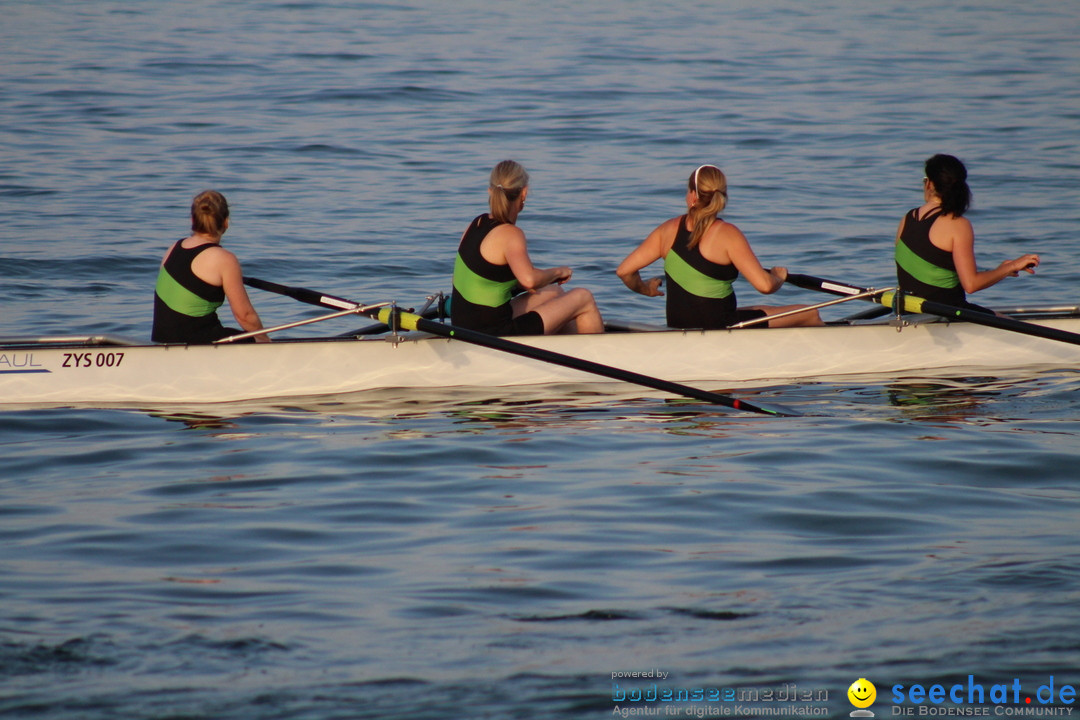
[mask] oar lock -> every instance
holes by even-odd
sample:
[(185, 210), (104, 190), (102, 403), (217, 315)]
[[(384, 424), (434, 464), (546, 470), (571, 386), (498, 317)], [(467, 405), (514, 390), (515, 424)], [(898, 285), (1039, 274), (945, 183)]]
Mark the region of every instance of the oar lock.
[[(422, 318), (429, 318), (443, 320), (449, 317), (448, 308), (449, 300), (442, 291), (425, 297), (425, 304), (418, 310), (414, 308), (400, 309), (395, 301), (387, 303), (385, 309), (379, 313), (379, 318), (389, 329), (389, 333), (384, 340), (396, 345), (406, 340), (400, 333), (401, 330), (411, 331), (417, 330), (416, 321)], [(431, 309), (434, 304), (434, 310)]]
[(389, 332), (386, 339), (395, 345), (403, 340), (399, 333), (400, 325), (400, 313), (395, 300), (389, 304), (389, 313), (388, 322)]
[(889, 323), (895, 328), (897, 332), (901, 332), (903, 328), (907, 326), (908, 322), (903, 318), (904, 296), (904, 291), (898, 287), (894, 290), (892, 306), (893, 312), (893, 316)]

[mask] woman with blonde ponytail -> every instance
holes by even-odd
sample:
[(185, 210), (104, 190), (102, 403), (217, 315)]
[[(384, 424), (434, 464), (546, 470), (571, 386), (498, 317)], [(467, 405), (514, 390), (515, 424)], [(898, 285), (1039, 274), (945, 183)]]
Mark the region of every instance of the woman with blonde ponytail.
[(572, 270), (566, 266), (544, 269), (536, 268), (529, 257), (525, 235), (515, 223), (526, 202), (529, 176), (518, 162), (507, 160), (500, 163), (492, 170), (488, 189), (489, 212), (475, 218), (462, 236), (454, 268), (450, 319), (454, 325), (495, 335), (533, 335), (563, 333), (600, 333), (604, 331), (603, 321), (591, 292), (582, 288), (565, 291), (560, 286), (571, 278)]
[[(216, 312), (227, 298), (234, 317), (245, 331), (261, 330), (263, 326), (244, 289), (241, 266), (235, 255), (221, 247), (222, 236), (229, 227), (229, 209), (225, 197), (217, 191), (209, 190), (197, 194), (191, 205), (191, 235), (173, 244), (167, 252), (160, 266), (155, 292), (152, 341), (164, 343), (208, 344), (241, 331), (223, 327)], [(257, 335), (253, 341), (268, 342), (269, 336)]]
[[(802, 305), (738, 307), (732, 283), (741, 272), (756, 290), (764, 294), (773, 294), (783, 285), (788, 273), (784, 267), (763, 268), (742, 232), (735, 226), (719, 217), (728, 202), (727, 180), (721, 170), (714, 165), (701, 165), (689, 177), (686, 195), (687, 214), (666, 221), (651, 232), (641, 245), (627, 256), (615, 272), (631, 290), (650, 297), (665, 295), (660, 289), (665, 278), (641, 279), (640, 270), (659, 259), (664, 258), (668, 290), (666, 316), (669, 327), (714, 329), (807, 307)], [(815, 326), (824, 324), (815, 309), (801, 313), (768, 320), (767, 327)]]

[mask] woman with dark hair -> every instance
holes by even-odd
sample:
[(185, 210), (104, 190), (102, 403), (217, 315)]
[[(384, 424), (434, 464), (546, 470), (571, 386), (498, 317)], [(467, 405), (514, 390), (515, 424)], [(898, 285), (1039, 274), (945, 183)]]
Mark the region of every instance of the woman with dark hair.
[(534, 267), (529, 256), (525, 235), (515, 223), (526, 202), (529, 177), (524, 168), (515, 161), (507, 160), (498, 164), (491, 172), (488, 190), (490, 211), (475, 218), (462, 236), (454, 268), (451, 307), (451, 322), (455, 325), (495, 335), (535, 335), (565, 333), (603, 333), (603, 321), (591, 292), (583, 288), (564, 291), (560, 286), (571, 278), (572, 270), (566, 266), (544, 269)]
[[(640, 277), (640, 270), (662, 257), (669, 291), (666, 303), (667, 324), (671, 327), (717, 329), (745, 321), (802, 309), (805, 305), (738, 307), (732, 283), (741, 272), (756, 290), (763, 294), (776, 293), (786, 280), (787, 272), (784, 267), (763, 268), (743, 233), (735, 226), (719, 217), (727, 202), (727, 181), (721, 170), (714, 165), (702, 165), (689, 176), (686, 195), (687, 214), (668, 220), (653, 230), (641, 244), (623, 260), (615, 272), (631, 290), (650, 297), (663, 296), (660, 287), (665, 278), (655, 277), (645, 281)], [(817, 309), (770, 320), (767, 327), (815, 326), (823, 324)]]
[[(235, 255), (220, 246), (223, 235), (229, 226), (229, 207), (223, 195), (212, 189), (197, 194), (191, 205), (191, 235), (175, 243), (167, 252), (160, 266), (155, 292), (152, 341), (164, 343), (207, 344), (241, 332), (223, 326), (215, 312), (227, 298), (235, 319), (247, 331), (261, 330), (263, 326), (246, 293), (240, 264)], [(253, 341), (270, 342), (268, 335), (257, 335)]]
[(966, 293), (973, 293), (993, 285), (1007, 277), (1015, 277), (1022, 270), (1033, 274), (1040, 261), (1038, 254), (1028, 254), (1003, 262), (993, 270), (978, 271), (974, 253), (974, 235), (971, 223), (964, 215), (971, 203), (971, 192), (967, 182), (967, 171), (962, 162), (951, 155), (937, 154), (926, 160), (923, 182), (924, 204), (908, 212), (901, 221), (896, 236), (895, 258), (899, 286), (903, 291), (931, 301), (986, 312), (992, 311), (966, 301)]

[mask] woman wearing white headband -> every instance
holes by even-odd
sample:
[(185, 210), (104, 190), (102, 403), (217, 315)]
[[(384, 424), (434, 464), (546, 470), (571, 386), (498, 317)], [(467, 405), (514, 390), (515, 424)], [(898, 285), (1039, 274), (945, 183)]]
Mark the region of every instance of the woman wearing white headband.
[[(686, 197), (687, 214), (668, 220), (653, 230), (641, 244), (623, 260), (615, 272), (631, 290), (650, 297), (661, 296), (662, 276), (643, 281), (639, 271), (663, 257), (668, 287), (666, 316), (668, 326), (679, 328), (724, 328), (736, 323), (799, 309), (804, 305), (738, 307), (732, 283), (741, 273), (759, 293), (772, 294), (783, 285), (788, 273), (784, 267), (763, 268), (742, 232), (735, 226), (719, 217), (727, 202), (727, 183), (724, 174), (714, 165), (702, 165), (690, 175)], [(768, 320), (768, 327), (813, 326), (824, 324), (815, 309), (801, 313)]]

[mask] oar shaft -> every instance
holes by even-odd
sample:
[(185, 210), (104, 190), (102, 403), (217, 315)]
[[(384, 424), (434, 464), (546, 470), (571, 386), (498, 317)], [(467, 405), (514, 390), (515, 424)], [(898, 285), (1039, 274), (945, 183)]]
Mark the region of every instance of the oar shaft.
[[(775, 416), (799, 416), (796, 412), (786, 409), (761, 406), (727, 396), (558, 353), (472, 330), (430, 320), (415, 314), (383, 306), (379, 311), (363, 311), (368, 315), (388, 325), (406, 330), (416, 330), (481, 346), (601, 376), (740, 410)], [(311, 304), (354, 310), (362, 306), (345, 299), (329, 296), (303, 288), (286, 286), (245, 276), (244, 281), (249, 286), (288, 296)]]
[(344, 299), (319, 293), (306, 288), (286, 286), (280, 284), (245, 276), (243, 280), (248, 286), (291, 297), (302, 302), (325, 307), (343, 309), (355, 309), (359, 305)]
[(353, 305), (354, 307), (329, 314), (276, 326), (234, 335), (215, 341), (215, 344), (221, 344), (230, 343), (256, 336), (280, 331), (350, 315), (361, 314), (369, 314), (373, 311), (390, 304), (386, 302), (368, 306)]
[[(939, 303), (908, 295), (903, 295), (903, 309), (908, 312), (933, 314), (947, 319), (964, 321), (1042, 338), (1080, 345), (1080, 334), (1020, 320)], [(895, 300), (895, 293), (889, 292), (882, 295), (880, 301), (882, 305), (891, 306)]]
[[(407, 330), (413, 329), (494, 349), (605, 377), (733, 408), (772, 415), (789, 415), (793, 413), (763, 407), (727, 396), (613, 367), (475, 331), (429, 320), (414, 314), (398, 311), (400, 327)], [(380, 320), (389, 325), (393, 311), (385, 307), (378, 314)]]
[(786, 282), (801, 288), (820, 291), (836, 295), (851, 296), (875, 292), (874, 288), (865, 288), (803, 274), (789, 273), (786, 278)]
[(773, 319), (777, 319), (800, 314), (843, 303), (858, 299), (867, 299), (883, 292), (878, 290), (869, 290), (857, 294), (796, 309), (770, 315), (745, 321), (729, 326), (729, 329), (738, 329), (750, 327), (754, 325), (767, 323)]
[[(959, 320), (1047, 339), (1080, 345), (1080, 334), (1010, 318), (927, 300), (911, 295), (903, 294), (903, 310), (907, 312), (932, 314), (951, 320)], [(847, 284), (806, 275), (788, 273), (788, 282), (807, 289), (817, 290), (834, 294), (854, 296), (871, 290)], [(872, 299), (887, 307), (893, 306), (896, 296), (896, 290), (889, 290)]]

